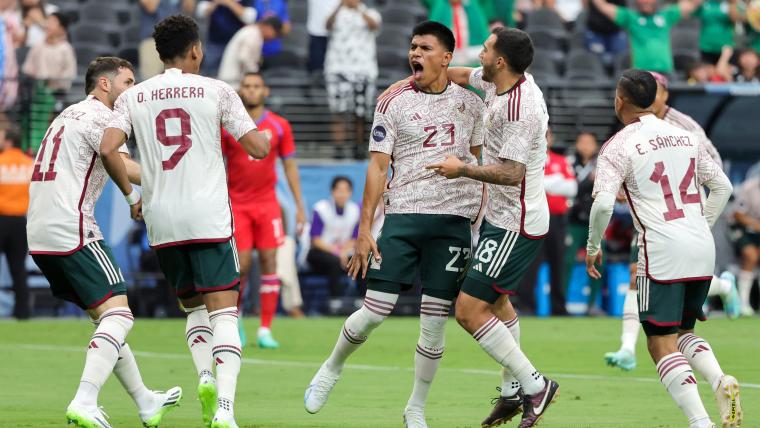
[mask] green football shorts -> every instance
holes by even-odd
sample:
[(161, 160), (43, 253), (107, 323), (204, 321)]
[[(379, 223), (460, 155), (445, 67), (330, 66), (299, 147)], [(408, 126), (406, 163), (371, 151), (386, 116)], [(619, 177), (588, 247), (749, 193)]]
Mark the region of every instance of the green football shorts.
[(239, 287), (239, 261), (234, 239), (220, 243), (204, 243), (172, 246), (156, 249), (160, 267), (170, 285), (174, 288), (178, 297), (184, 299), (190, 298), (200, 293), (207, 293), (232, 289), (237, 291)]
[(653, 281), (644, 276), (638, 276), (636, 280), (638, 291), (639, 317), (643, 329), (648, 336), (676, 334), (678, 330), (690, 330), (694, 328), (697, 319), (705, 321), (706, 317), (702, 309), (709, 289), (710, 280), (704, 280), (670, 283), (661, 283)]

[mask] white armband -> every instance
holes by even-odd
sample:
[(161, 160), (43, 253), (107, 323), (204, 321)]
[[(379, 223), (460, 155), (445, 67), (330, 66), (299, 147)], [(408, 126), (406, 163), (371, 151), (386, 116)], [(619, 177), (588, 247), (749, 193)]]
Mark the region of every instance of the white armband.
[(128, 204), (131, 206), (136, 204), (140, 201), (141, 197), (140, 193), (137, 190), (133, 189), (131, 193), (129, 195), (125, 195), (125, 198)]

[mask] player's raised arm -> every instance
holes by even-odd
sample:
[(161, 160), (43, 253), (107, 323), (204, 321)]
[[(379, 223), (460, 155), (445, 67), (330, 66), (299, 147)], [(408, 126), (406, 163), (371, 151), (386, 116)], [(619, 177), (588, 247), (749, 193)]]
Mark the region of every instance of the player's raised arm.
[(601, 13), (614, 22), (616, 18), (618, 11), (618, 6), (609, 2), (605, 0), (592, 0), (594, 5)]
[(348, 274), (355, 279), (360, 272), (363, 279), (368, 269), (370, 253), (377, 261), (381, 261), (381, 255), (371, 232), (375, 211), (383, 192), (387, 177), (387, 173), (390, 162), (390, 154), (372, 151), (370, 155), (370, 159), (367, 170), (358, 234), (355, 246), (354, 255), (348, 263)]

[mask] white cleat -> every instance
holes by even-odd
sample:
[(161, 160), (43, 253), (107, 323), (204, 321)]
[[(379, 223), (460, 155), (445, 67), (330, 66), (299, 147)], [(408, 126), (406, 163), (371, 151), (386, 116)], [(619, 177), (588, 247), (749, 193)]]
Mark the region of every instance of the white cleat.
[(405, 428), (428, 428), (425, 418), (424, 413), (424, 409), (420, 408), (412, 407), (406, 407), (403, 414), (404, 420)]
[(732, 376), (728, 375), (724, 375), (720, 380), (718, 387), (715, 393), (721, 417), (722, 428), (736, 428), (741, 427), (743, 415), (740, 401), (738, 381)]
[(304, 394), (304, 402), (305, 408), (309, 413), (314, 414), (318, 412), (323, 407), (327, 400), (331, 391), (339, 379), (340, 375), (332, 372), (323, 364), (318, 371), (310, 383)]
[(89, 408), (76, 404), (72, 402), (68, 407), (66, 413), (68, 424), (74, 424), (74, 426), (82, 428), (112, 428), (108, 421), (108, 417), (101, 407), (97, 407)]
[(174, 387), (165, 392), (153, 391), (154, 397), (154, 407), (145, 411), (138, 412), (145, 428), (157, 428), (160, 424), (162, 419), (166, 413), (179, 406), (179, 402), (182, 397), (182, 387)]
[(234, 415), (226, 411), (220, 409), (216, 413), (210, 426), (212, 428), (239, 428), (234, 419)]

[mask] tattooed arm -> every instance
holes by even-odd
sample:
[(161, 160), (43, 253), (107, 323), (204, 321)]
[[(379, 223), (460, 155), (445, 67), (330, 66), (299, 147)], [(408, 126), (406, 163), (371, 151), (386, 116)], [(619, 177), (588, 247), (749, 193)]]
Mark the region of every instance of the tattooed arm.
[(450, 179), (461, 177), (465, 177), (487, 183), (512, 186), (516, 186), (521, 183), (525, 174), (525, 165), (519, 162), (511, 160), (504, 160), (500, 163), (481, 166), (470, 164), (466, 164), (455, 156), (448, 156), (443, 162), (427, 166), (426, 169), (433, 170), (438, 174)]

